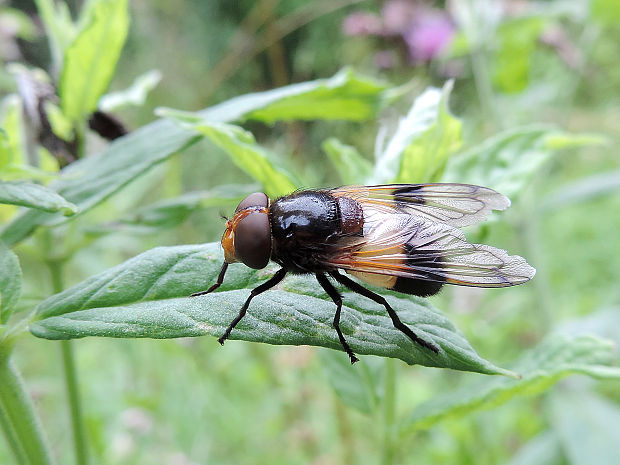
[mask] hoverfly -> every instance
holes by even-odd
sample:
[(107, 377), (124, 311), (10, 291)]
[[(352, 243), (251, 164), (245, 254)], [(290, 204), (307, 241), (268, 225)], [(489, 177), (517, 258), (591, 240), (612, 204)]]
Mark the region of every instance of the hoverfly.
[(253, 298), (277, 285), (289, 273), (303, 274), (312, 273), (336, 306), (333, 324), (343, 348), (353, 365), (358, 360), (344, 337), (339, 325), (342, 303), (341, 295), (328, 278), (384, 306), (394, 325), (414, 342), (436, 353), (440, 350), (432, 343), (421, 338), (401, 321), (386, 299), (341, 273), (341, 269), (363, 282), (407, 294), (425, 297), (437, 294), (444, 284), (480, 287), (505, 287), (525, 283), (533, 277), (535, 270), (522, 257), (508, 254), (503, 250), (486, 245), (469, 243), (459, 228), (480, 222), (493, 210), (505, 210), (510, 204), (509, 198), (491, 189), (473, 185), (449, 183), (348, 186), (331, 189), (299, 191), (271, 202), (266, 194), (257, 192), (249, 195), (239, 204), (221, 239), (225, 260), (216, 282), (208, 290), (191, 294), (195, 296), (211, 293), (222, 284), (228, 265), (237, 261), (255, 269), (263, 269), (271, 259), (282, 267), (268, 280), (253, 289), (238, 314), (218, 341), (223, 344), (237, 324), (244, 316)]

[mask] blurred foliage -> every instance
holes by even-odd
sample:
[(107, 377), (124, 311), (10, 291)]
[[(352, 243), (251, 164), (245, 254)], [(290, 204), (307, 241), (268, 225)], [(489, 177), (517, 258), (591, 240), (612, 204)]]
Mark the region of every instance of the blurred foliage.
[[(268, 0), (231, 2), (94, 0), (86, 2), (0, 0), (0, 429), (0, 463), (70, 463), (133, 464), (263, 463), (614, 464), (619, 417), (618, 358), (620, 303), (617, 232), (620, 228), (620, 167), (613, 149), (618, 143), (620, 7), (617, 0), (456, 0), (450, 1)], [(182, 297), (213, 282), (220, 258), (216, 245), (181, 245), (217, 241), (224, 225), (218, 214), (229, 214), (241, 197), (260, 188), (276, 196), (297, 187), (396, 181), (405, 182), (445, 181), (481, 183), (510, 195), (513, 208), (466, 234), (472, 239), (500, 246), (525, 257), (539, 270), (532, 283), (507, 290), (447, 289), (429, 301), (386, 292), (412, 322), (433, 316), (468, 350), (453, 355), (475, 354), (479, 371), (498, 372), (497, 365), (519, 372), (521, 379), (408, 366), (394, 359), (366, 356), (352, 368), (342, 351), (230, 341), (222, 350), (212, 337), (159, 340), (88, 338), (73, 342), (83, 412), (75, 417), (76, 397), (64, 389), (72, 370), (52, 342), (32, 337), (28, 324), (36, 335), (75, 337), (91, 334), (126, 336), (137, 329), (154, 338), (219, 332), (249, 288), (272, 272), (233, 266), (221, 292), (192, 303)], [(340, 347), (330, 326), (332, 307), (313, 281), (294, 277), (256, 303), (256, 326), (240, 326), (240, 337), (250, 340)], [(369, 303), (346, 294), (343, 319), (370, 318), (376, 329), (354, 344), (361, 348), (388, 327)], [(378, 344), (365, 351), (423, 364), (420, 353)], [(289, 329), (307, 330), (317, 324), (325, 330), (301, 338)], [(97, 110), (106, 127), (89, 122)], [(215, 326), (198, 328), (189, 315)]]

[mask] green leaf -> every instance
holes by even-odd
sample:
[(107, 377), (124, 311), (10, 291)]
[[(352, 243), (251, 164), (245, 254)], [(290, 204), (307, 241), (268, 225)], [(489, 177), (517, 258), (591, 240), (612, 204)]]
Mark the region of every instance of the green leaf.
[[(393, 98), (386, 85), (380, 84), (345, 69), (330, 78), (299, 83), (263, 92), (243, 95), (229, 100), (196, 114), (197, 119), (205, 119), (212, 122), (222, 122), (256, 120), (271, 123), (278, 121), (325, 119), (329, 120), (338, 119), (356, 121), (372, 118)], [(157, 109), (157, 114), (163, 111), (170, 113), (170, 109)]]
[(561, 379), (572, 374), (582, 374), (601, 379), (620, 379), (620, 368), (609, 366), (613, 361), (613, 343), (590, 335), (582, 335), (570, 336), (566, 334), (556, 333), (549, 336), (537, 347), (523, 356), (511, 369), (521, 375), (521, 379), (516, 380), (504, 378), (499, 378), (470, 384), (446, 394), (437, 396), (416, 408), (408, 419), (400, 426), (403, 432), (428, 428), (447, 418), (461, 418), (474, 411), (493, 408), (506, 402), (516, 396), (530, 396), (543, 392)]
[(347, 358), (336, 352), (323, 350), (320, 353), (322, 363), (330, 384), (344, 404), (367, 414), (372, 413), (381, 403), (384, 373), (384, 365), (383, 360), (375, 357), (365, 357), (357, 364), (352, 366)]
[(220, 185), (208, 191), (189, 192), (173, 198), (164, 199), (141, 208), (123, 217), (116, 223), (95, 228), (94, 232), (104, 232), (129, 226), (134, 228), (135, 232), (154, 232), (162, 229), (175, 227), (184, 222), (191, 213), (200, 208), (235, 206), (247, 195), (259, 189), (256, 185)]
[(0, 241), (0, 270), (3, 270), (0, 274), (0, 324), (5, 324), (8, 320), (20, 296), (21, 292), (22, 275), (21, 270), (17, 256)]
[(76, 27), (72, 20), (67, 2), (56, 2), (53, 0), (35, 0), (40, 18), (45, 29), (46, 35), (49, 41), (54, 66), (58, 71), (62, 66), (63, 58), (65, 51), (74, 39), (76, 32)]
[(530, 17), (522, 17), (502, 22), (497, 31), (498, 51), (496, 60), (494, 61), (493, 78), (494, 85), (503, 92), (512, 93), (522, 91), (528, 84), (532, 54), (536, 47), (540, 35), (547, 21), (537, 15)]
[(604, 25), (610, 26), (612, 27), (617, 25), (620, 20), (620, 4), (615, 0), (593, 0), (590, 2), (592, 19)]
[[(372, 118), (385, 105), (387, 97), (384, 93), (388, 86), (368, 78), (358, 76), (349, 69), (344, 69), (330, 79), (314, 81), (299, 84), (297, 88), (291, 88), (288, 94), (280, 92), (280, 98), (273, 100), (270, 104), (261, 106), (245, 115), (245, 119), (259, 120), (269, 124), (278, 121), (311, 120), (317, 119), (334, 120), (363, 121)], [(263, 93), (263, 99), (273, 99), (268, 93)]]
[(49, 212), (55, 212), (59, 211), (66, 215), (74, 215), (77, 211), (77, 207), (73, 204), (67, 201), (57, 193), (51, 189), (41, 185), (27, 182), (6, 182), (0, 181), (0, 204), (9, 204), (23, 206)]
[(21, 99), (14, 93), (3, 98), (0, 102), (0, 127), (3, 131), (0, 135), (0, 173), (4, 176), (5, 171), (14, 165), (20, 165), (23, 161), (23, 126), (21, 118)]
[(262, 185), (266, 193), (271, 197), (277, 197), (292, 192), (300, 186), (301, 182), (283, 167), (281, 162), (269, 151), (257, 144), (252, 133), (238, 126), (222, 123), (211, 123), (205, 119), (195, 123), (187, 123), (188, 119), (194, 118), (195, 114), (184, 114), (174, 110), (165, 110), (161, 109), (160, 114), (174, 119), (206, 136), (217, 146), (224, 150), (234, 163)]
[(129, 88), (122, 91), (112, 92), (102, 96), (97, 107), (102, 111), (107, 112), (111, 112), (130, 105), (139, 106), (143, 105), (149, 92), (155, 88), (161, 80), (162, 76), (161, 72), (157, 70), (152, 70), (143, 74), (136, 78)]
[(361, 156), (355, 147), (344, 144), (335, 138), (328, 138), (321, 146), (334, 166), (344, 184), (363, 184), (372, 174), (373, 169), (370, 161)]
[(99, 0), (88, 9), (89, 16), (85, 24), (66, 51), (64, 57), (64, 64), (60, 80), (59, 89), (62, 110), (66, 117), (75, 122), (81, 122), (85, 117), (96, 109), (99, 99), (106, 89), (112, 77), (128, 32), (129, 18), (127, 7), (127, 0)]
[[(100, 153), (90, 155), (71, 164), (61, 172), (67, 175), (50, 185), (59, 194), (79, 207), (79, 214), (86, 212), (159, 163), (163, 162), (172, 155), (200, 140), (200, 136), (193, 130), (182, 129), (179, 125), (167, 120), (158, 120), (116, 140)], [(322, 87), (336, 78), (296, 84), (265, 92), (243, 95), (206, 109), (196, 114), (198, 120), (204, 119), (210, 122), (227, 122), (243, 119), (244, 115), (256, 110), (273, 104), (280, 99), (309, 92)], [(49, 226), (64, 223), (67, 219), (56, 215), (34, 211), (29, 211), (20, 215), (0, 232), (0, 239), (11, 245), (23, 239), (34, 231), (38, 226), (45, 225)], [(343, 81), (340, 88), (346, 89), (348, 81)]]
[(618, 459), (618, 431), (620, 431), (620, 406), (592, 392), (581, 389), (559, 391), (551, 400), (553, 425), (569, 463), (575, 465), (604, 465), (616, 463)]
[(583, 146), (584, 143), (597, 143), (601, 139), (584, 138), (578, 134), (574, 135), (543, 126), (530, 126), (504, 132), (490, 138), (461, 154), (450, 159), (442, 178), (442, 182), (463, 182), (486, 186), (496, 190), (511, 198), (519, 195), (527, 184), (539, 170), (544, 163), (559, 149)]
[(582, 178), (564, 185), (544, 198), (540, 205), (541, 211), (555, 211), (556, 209), (588, 201), (601, 196), (610, 195), (620, 190), (620, 169), (615, 171), (605, 172)]
[[(191, 293), (202, 290), (214, 283), (224, 259), (218, 244), (155, 248), (43, 301), (36, 309), (37, 320), (29, 328), (35, 336), (53, 339), (65, 339), (91, 336), (169, 338), (208, 335), (219, 337), (238, 312), (248, 295), (247, 287), (252, 287), (275, 272), (274, 268), (258, 271), (237, 264), (230, 267), (221, 291), (195, 298), (186, 297)], [(394, 327), (384, 308), (360, 295), (345, 292), (341, 327), (353, 350), (360, 354), (399, 358), (407, 363), (492, 374), (511, 374), (480, 357), (453, 325), (424, 299), (386, 296), (405, 324), (412, 326), (421, 337), (432, 341), (440, 347), (439, 355), (420, 347)], [(286, 278), (280, 288), (255, 298), (246, 316), (231, 334), (231, 338), (275, 344), (320, 346), (342, 350), (332, 323), (335, 305), (311, 276), (292, 276)]]
[(63, 114), (58, 106), (49, 101), (44, 101), (43, 103), (46, 114), (53, 133), (60, 138), (68, 141), (73, 139), (73, 125)]
[(555, 465), (562, 463), (563, 455), (557, 436), (553, 431), (544, 431), (521, 447), (517, 452), (510, 460), (507, 465)]
[[(116, 140), (102, 152), (76, 161), (62, 170), (63, 177), (48, 186), (80, 209), (78, 215), (89, 210), (156, 165), (162, 162), (178, 151), (192, 144), (197, 140), (197, 136), (185, 131), (168, 121), (157, 121)], [(56, 214), (35, 211), (25, 211), (1, 231), (0, 238), (10, 245), (16, 243), (33, 232), (35, 228), (41, 225), (51, 226), (64, 223), (68, 219)]]
[(406, 117), (401, 120), (395, 133), (378, 159), (375, 169), (374, 183), (404, 182), (406, 183), (436, 181), (441, 175), (448, 159), (461, 145), (461, 121), (451, 115), (448, 109), (448, 100), (452, 87), (452, 82), (448, 81), (442, 90), (430, 88), (417, 98)]

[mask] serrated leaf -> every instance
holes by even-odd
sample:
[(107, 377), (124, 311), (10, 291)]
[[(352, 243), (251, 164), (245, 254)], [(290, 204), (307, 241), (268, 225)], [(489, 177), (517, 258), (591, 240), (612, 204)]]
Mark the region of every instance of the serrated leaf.
[(143, 105), (149, 92), (157, 86), (163, 76), (159, 70), (151, 70), (137, 77), (129, 88), (121, 91), (113, 92), (103, 95), (99, 101), (98, 107), (101, 111), (108, 112), (112, 112), (129, 105), (139, 106)]
[(486, 186), (494, 189), (511, 198), (518, 196), (526, 185), (539, 170), (542, 165), (556, 153), (556, 148), (580, 147), (585, 141), (579, 134), (575, 135), (558, 131), (552, 128), (541, 126), (519, 128), (501, 133), (486, 140), (480, 144), (456, 156), (450, 158), (442, 178), (442, 182), (462, 182)]
[(302, 184), (299, 180), (284, 168), (275, 156), (257, 143), (251, 133), (238, 126), (222, 123), (212, 123), (206, 120), (188, 124), (188, 118), (194, 117), (192, 113), (188, 116), (178, 114), (180, 112), (161, 109), (160, 115), (172, 118), (208, 137), (214, 144), (224, 150), (234, 163), (262, 185), (266, 193), (271, 197), (277, 197), (292, 192)]
[(355, 147), (344, 144), (336, 138), (329, 138), (322, 144), (322, 148), (326, 153), (331, 162), (335, 168), (344, 184), (363, 184), (371, 175), (373, 170), (371, 162), (360, 155)]
[[(90, 155), (73, 163), (63, 170), (64, 177), (50, 185), (52, 189), (79, 207), (79, 214), (86, 212), (159, 163), (164, 161), (175, 153), (200, 140), (200, 136), (194, 131), (181, 128), (178, 124), (165, 120), (158, 120), (116, 140), (100, 153)], [(270, 106), (282, 98), (302, 95), (328, 84), (337, 77), (292, 85), (265, 92), (243, 95), (221, 103), (197, 113), (198, 118), (213, 122), (228, 122), (242, 119), (246, 115), (260, 108)], [(60, 224), (68, 220), (57, 215), (34, 211), (29, 211), (20, 215), (0, 232), (0, 239), (11, 245), (25, 238), (38, 226)], [(348, 81), (340, 82), (341, 89), (347, 89)]]
[(494, 408), (516, 396), (529, 396), (543, 392), (559, 380), (572, 374), (584, 374), (595, 378), (610, 379), (620, 379), (620, 368), (609, 366), (613, 360), (613, 343), (590, 335), (569, 336), (565, 334), (555, 333), (546, 338), (540, 345), (525, 355), (513, 366), (512, 370), (521, 375), (521, 379), (516, 380), (500, 378), (473, 383), (444, 395), (439, 395), (416, 408), (411, 415), (400, 427), (403, 432), (428, 428), (447, 418), (459, 418), (477, 410)]
[(378, 159), (376, 164), (373, 183), (406, 182), (421, 182), (436, 181), (441, 175), (448, 159), (461, 145), (461, 121), (451, 115), (448, 109), (448, 100), (452, 87), (451, 80), (442, 89), (430, 88), (417, 98), (406, 117), (401, 120), (395, 133)]
[(65, 52), (63, 69), (61, 75), (59, 89), (62, 110), (66, 117), (75, 122), (79, 122), (95, 110), (99, 99), (106, 89), (113, 74), (128, 32), (129, 18), (127, 7), (127, 0), (99, 0), (88, 9), (89, 18)]
[(65, 215), (74, 215), (77, 211), (77, 206), (69, 202), (57, 193), (51, 189), (41, 185), (27, 182), (6, 182), (0, 181), (0, 204), (7, 204), (23, 206), (49, 212), (61, 212)]
[(0, 241), (0, 269), (3, 272), (0, 272), (0, 325), (7, 322), (20, 296), (21, 291), (22, 275), (21, 270), (17, 256)]
[[(231, 266), (221, 291), (196, 298), (187, 297), (190, 293), (202, 290), (215, 281), (224, 258), (217, 243), (203, 245), (155, 248), (45, 300), (36, 309), (36, 320), (30, 326), (31, 333), (39, 337), (54, 339), (66, 339), (90, 336), (168, 338), (205, 335), (220, 336), (238, 312), (248, 295), (247, 287), (253, 287), (274, 272), (274, 268), (258, 271), (237, 264)], [(492, 374), (511, 374), (480, 357), (456, 328), (425, 299), (386, 296), (405, 324), (411, 325), (420, 336), (440, 346), (439, 355), (420, 347), (393, 326), (383, 307), (359, 295), (345, 292), (341, 327), (353, 350), (360, 354), (399, 358), (407, 363)], [(342, 349), (331, 321), (336, 307), (311, 276), (290, 276), (278, 288), (255, 298), (246, 316), (233, 331), (230, 338), (274, 344), (298, 345), (302, 344)]]
[(620, 431), (620, 406), (594, 393), (582, 389), (571, 391), (566, 390), (559, 392), (551, 399), (552, 411), (552, 423), (569, 463), (575, 465), (608, 465), (618, 461), (618, 431)]

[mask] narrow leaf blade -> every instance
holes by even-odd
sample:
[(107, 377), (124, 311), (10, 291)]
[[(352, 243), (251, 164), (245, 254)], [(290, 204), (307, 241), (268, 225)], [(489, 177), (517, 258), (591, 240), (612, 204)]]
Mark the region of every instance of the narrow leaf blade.
[(104, 233), (119, 229), (147, 233), (175, 227), (184, 222), (190, 214), (198, 209), (217, 206), (222, 208), (229, 206), (233, 208), (247, 195), (260, 189), (255, 185), (221, 185), (207, 191), (201, 191), (189, 192), (176, 197), (164, 199), (131, 212), (116, 222), (106, 224), (93, 228), (89, 228), (89, 232)]
[(3, 270), (0, 274), (0, 324), (6, 323), (15, 307), (21, 293), (22, 275), (21, 270), (17, 256), (0, 241), (0, 270)]
[(89, 10), (90, 16), (88, 22), (77, 35), (65, 52), (63, 70), (61, 76), (59, 90), (63, 112), (65, 116), (73, 121), (78, 122), (97, 108), (98, 100), (105, 91), (111, 79), (127, 35), (129, 24), (129, 18), (126, 0), (97, 1)]
[(585, 138), (581, 135), (561, 132), (549, 127), (541, 126), (529, 126), (503, 132), (486, 140), (480, 144), (450, 159), (446, 168), (442, 181), (447, 182), (463, 182), (485, 186), (495, 189), (512, 199), (520, 194), (524, 187), (547, 161), (560, 149), (600, 143), (603, 140), (590, 137)]
[(437, 396), (416, 408), (408, 420), (401, 425), (402, 432), (428, 428), (447, 418), (460, 418), (476, 410), (492, 408), (503, 403), (516, 396), (534, 395), (547, 389), (559, 380), (571, 374), (583, 374), (597, 378), (620, 379), (620, 368), (609, 366), (613, 361), (613, 343), (590, 335), (570, 336), (566, 334), (558, 333), (551, 335), (537, 347), (522, 357), (512, 369), (521, 375), (521, 379), (515, 380), (500, 378), (473, 383), (444, 395)]
[[(301, 185), (300, 181), (284, 168), (274, 155), (256, 143), (252, 134), (238, 126), (227, 124), (209, 122), (204, 120), (196, 123), (183, 123), (207, 137), (216, 145), (225, 151), (232, 161), (240, 168), (261, 184), (270, 197), (277, 197), (292, 192)], [(178, 113), (161, 111), (160, 113), (175, 118)], [(181, 121), (187, 121), (186, 117), (182, 117)]]
[(326, 120), (338, 120), (363, 121), (372, 118), (387, 102), (388, 97), (385, 92), (388, 85), (355, 74), (351, 70), (345, 69), (329, 79), (309, 82), (304, 92), (298, 92), (292, 95), (283, 95), (278, 99), (267, 105), (262, 106), (246, 114), (245, 118), (257, 120), (270, 124), (278, 121), (311, 120), (319, 119)]
[(0, 181), (0, 203), (22, 206), (48, 212), (57, 212), (59, 211), (68, 216), (74, 214), (78, 211), (78, 207), (65, 199), (53, 190), (42, 185), (26, 182), (4, 182)]

